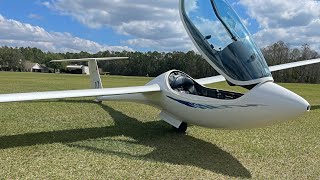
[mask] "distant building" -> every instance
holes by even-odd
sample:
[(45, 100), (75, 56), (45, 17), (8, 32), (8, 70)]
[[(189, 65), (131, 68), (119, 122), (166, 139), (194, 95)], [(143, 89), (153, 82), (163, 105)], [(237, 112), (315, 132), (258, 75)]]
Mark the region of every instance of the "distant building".
[(25, 71), (28, 72), (48, 72), (48, 68), (43, 65), (38, 64), (40, 63), (35, 63), (28, 61), (26, 61), (24, 67), (25, 67)]
[(89, 69), (89, 67), (88, 66), (80, 65), (68, 65), (66, 68), (68, 73), (75, 74), (84, 74), (88, 75), (90, 74)]
[(10, 71), (10, 69), (8, 63), (4, 64), (6, 65), (0, 65), (0, 70), (3, 71)]

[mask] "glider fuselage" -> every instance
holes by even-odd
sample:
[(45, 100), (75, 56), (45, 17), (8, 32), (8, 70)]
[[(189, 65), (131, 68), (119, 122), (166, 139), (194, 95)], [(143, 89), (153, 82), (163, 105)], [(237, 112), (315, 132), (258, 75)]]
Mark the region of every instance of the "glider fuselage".
[[(261, 127), (282, 121), (293, 119), (310, 110), (310, 106), (308, 102), (298, 95), (272, 82), (266, 82), (258, 85), (245, 94), (215, 89), (210, 89), (199, 84), (188, 75), (180, 71), (173, 70), (165, 73), (159, 76), (146, 85), (157, 84), (161, 87), (161, 92), (156, 92), (136, 94), (130, 94), (124, 95), (99, 97), (98, 100), (118, 100), (131, 101), (151, 105), (158, 108), (162, 111), (160, 115), (161, 118), (174, 126), (178, 126), (183, 122), (211, 128), (234, 129), (254, 128)], [(174, 74), (176, 79), (171, 79)]]

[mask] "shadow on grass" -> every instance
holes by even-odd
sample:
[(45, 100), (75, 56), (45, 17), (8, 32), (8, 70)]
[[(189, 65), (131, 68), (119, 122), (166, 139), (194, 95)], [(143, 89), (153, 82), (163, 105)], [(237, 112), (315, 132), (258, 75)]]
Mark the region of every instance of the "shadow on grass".
[[(30, 146), (40, 144), (63, 143), (72, 148), (79, 148), (99, 153), (114, 154), (118, 156), (123, 156), (131, 158), (138, 158), (142, 160), (164, 162), (179, 165), (185, 165), (194, 166), (217, 173), (234, 177), (251, 178), (250, 172), (234, 157), (229, 153), (221, 149), (215, 145), (193, 137), (186, 135), (177, 134), (169, 131), (171, 127), (161, 121), (144, 123), (130, 117), (103, 104), (99, 104), (102, 108), (110, 114), (115, 122), (114, 126), (109, 127), (78, 129), (36, 133), (29, 133), (25, 134), (0, 137), (0, 149), (4, 149), (17, 147)], [(94, 141), (94, 139), (101, 138), (113, 137), (115, 136), (122, 136), (129, 137), (135, 140), (134, 143), (145, 146), (152, 147), (154, 150), (148, 154), (139, 156), (113, 151), (104, 148), (100, 148), (91, 143), (88, 145), (84, 145), (80, 141), (90, 140)], [(103, 139), (99, 139), (100, 142), (105, 140)], [(108, 139), (104, 141), (108, 144)], [(83, 102), (90, 102), (88, 101), (80, 101)]]
[(311, 110), (316, 110), (320, 109), (320, 105), (315, 105), (311, 107)]

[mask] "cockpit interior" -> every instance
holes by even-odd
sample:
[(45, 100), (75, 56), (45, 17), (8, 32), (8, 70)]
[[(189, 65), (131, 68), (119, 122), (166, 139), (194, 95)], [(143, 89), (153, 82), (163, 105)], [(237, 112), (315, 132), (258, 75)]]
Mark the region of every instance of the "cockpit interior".
[(197, 96), (201, 96), (206, 97), (218, 99), (229, 100), (231, 100), (239, 98), (243, 96), (243, 94), (235, 92), (231, 92), (223, 90), (215, 89), (211, 89), (203, 86), (199, 84), (194, 80), (184, 73), (179, 71), (174, 71), (176, 72), (172, 72), (169, 76), (169, 82), (171, 89), (179, 93), (189, 94)]

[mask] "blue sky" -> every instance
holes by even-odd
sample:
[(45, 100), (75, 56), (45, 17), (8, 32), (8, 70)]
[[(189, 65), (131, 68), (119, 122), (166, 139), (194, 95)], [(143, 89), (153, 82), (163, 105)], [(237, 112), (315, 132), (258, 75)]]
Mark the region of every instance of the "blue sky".
[[(69, 51), (73, 52), (86, 51), (93, 53), (104, 50), (128, 50), (151, 51), (155, 50), (162, 51), (186, 51), (194, 49), (179, 19), (178, 6), (178, 1), (168, 0), (94, 0), (90, 1), (84, 0), (52, 0), (48, 1), (32, 0), (25, 1), (17, 0), (0, 0), (0, 46), (35, 46), (45, 51), (64, 52)], [(258, 44), (262, 47), (281, 40), (293, 47), (298, 47), (305, 43), (310, 44), (313, 48), (320, 50), (319, 42), (320, 38), (320, 8), (319, 1), (308, 0), (304, 1), (295, 0), (291, 1), (284, 1), (272, 0), (268, 1), (258, 0), (229, 0), (229, 2), (237, 12), (241, 18), (245, 20), (249, 29), (254, 36)], [(196, 4), (198, 0), (185, 0)]]
[(51, 11), (40, 2), (42, 1), (32, 1), (10, 0), (5, 1), (0, 1), (0, 12), (4, 17), (16, 20), (24, 23), (28, 23), (32, 25), (42, 27), (48, 31), (63, 32), (69, 32), (75, 36), (83, 38), (88, 39), (101, 43), (114, 44), (118, 44), (122, 40), (127, 40), (127, 37), (119, 35), (113, 31), (109, 28), (105, 28), (93, 29), (86, 26), (73, 19), (72, 17), (64, 16), (57, 12)]

